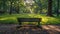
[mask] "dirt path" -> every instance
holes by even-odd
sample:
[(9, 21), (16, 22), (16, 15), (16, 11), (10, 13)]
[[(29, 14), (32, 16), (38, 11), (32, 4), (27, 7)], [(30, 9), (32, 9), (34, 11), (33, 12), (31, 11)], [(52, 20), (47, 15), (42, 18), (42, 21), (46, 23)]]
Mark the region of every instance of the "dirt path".
[(15, 29), (17, 28), (15, 27), (20, 25), (15, 25), (11, 24), (13, 25), (0, 25), (0, 34), (60, 34), (60, 25), (42, 25), (42, 28), (44, 29), (42, 29), (35, 27), (27, 27), (29, 26), (25, 27), (22, 27), (18, 29)]
[(43, 29), (47, 30), (49, 33), (50, 34), (60, 34), (60, 25), (43, 25), (43, 27), (42, 25)]

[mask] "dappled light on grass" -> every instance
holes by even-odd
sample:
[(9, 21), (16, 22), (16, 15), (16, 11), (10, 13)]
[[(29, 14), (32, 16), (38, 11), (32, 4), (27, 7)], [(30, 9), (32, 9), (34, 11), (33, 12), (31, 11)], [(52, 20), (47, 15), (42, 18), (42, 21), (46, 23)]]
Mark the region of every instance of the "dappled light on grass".
[(4, 19), (1, 18), (0, 20), (6, 20), (8, 18), (2, 18)]
[(4, 17), (6, 18), (1, 18), (0, 20), (0, 24), (17, 24), (17, 21), (15, 17)]
[(43, 24), (47, 23), (48, 19), (46, 17), (42, 17), (42, 24)]
[(60, 19), (54, 18), (55, 17), (51, 17), (47, 19), (49, 20), (47, 22), (50, 24), (59, 24), (60, 23)]
[(0, 20), (4, 20), (13, 19), (15, 20), (17, 18), (13, 17), (8, 17), (4, 18), (0, 18)]

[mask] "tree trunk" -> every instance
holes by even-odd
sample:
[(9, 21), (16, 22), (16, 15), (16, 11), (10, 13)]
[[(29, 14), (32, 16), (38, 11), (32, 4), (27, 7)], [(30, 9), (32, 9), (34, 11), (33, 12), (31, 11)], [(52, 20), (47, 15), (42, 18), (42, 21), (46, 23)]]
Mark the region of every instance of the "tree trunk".
[(15, 9), (18, 14), (19, 14), (19, 7), (18, 5)]
[(52, 0), (48, 0), (48, 9), (47, 16), (53, 16), (52, 13)]
[(10, 10), (9, 14), (12, 14), (12, 0), (9, 2), (11, 2), (10, 9)]
[(42, 4), (40, 4), (40, 14), (42, 14)]
[(57, 11), (56, 12), (58, 17), (59, 15), (59, 0), (57, 0)]
[(5, 7), (5, 1), (3, 1), (3, 11)]

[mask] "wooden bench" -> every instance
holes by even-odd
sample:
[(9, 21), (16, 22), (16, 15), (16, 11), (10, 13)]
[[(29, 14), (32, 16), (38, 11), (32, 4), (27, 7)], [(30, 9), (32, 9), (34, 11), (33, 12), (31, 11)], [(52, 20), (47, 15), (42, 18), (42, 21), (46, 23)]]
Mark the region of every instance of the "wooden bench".
[[(42, 19), (43, 18), (17, 18), (17, 19), (19, 23), (19, 25), (22, 25), (22, 22), (38, 22), (38, 23), (37, 27), (41, 27), (40, 23)], [(18, 28), (19, 28), (19, 27), (18, 26)]]

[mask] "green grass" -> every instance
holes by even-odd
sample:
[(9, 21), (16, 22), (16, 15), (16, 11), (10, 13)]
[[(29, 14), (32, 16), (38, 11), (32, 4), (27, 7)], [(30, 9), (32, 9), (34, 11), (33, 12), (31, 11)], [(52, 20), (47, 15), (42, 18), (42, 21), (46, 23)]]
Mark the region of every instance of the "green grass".
[[(41, 24), (60, 24), (60, 17), (49, 17), (44, 15), (38, 14), (13, 14), (11, 15), (1, 15), (0, 18), (0, 24), (18, 24), (17, 18), (42, 18)], [(31, 23), (26, 22), (26, 23), (23, 24), (32, 24), (32, 23)], [(37, 24), (38, 23), (34, 23), (33, 24)]]

